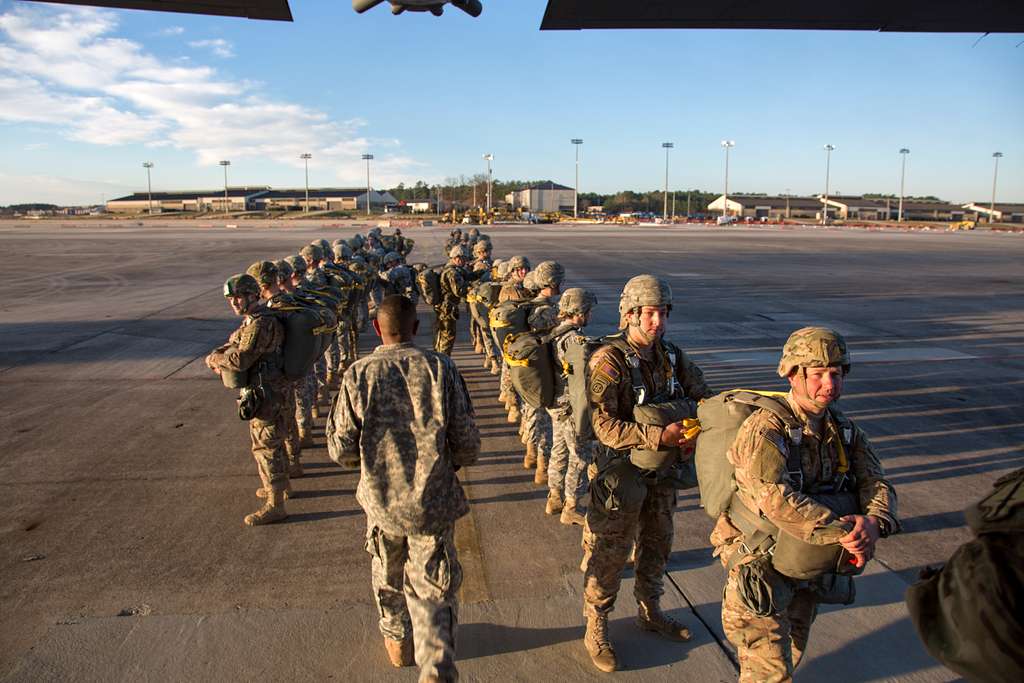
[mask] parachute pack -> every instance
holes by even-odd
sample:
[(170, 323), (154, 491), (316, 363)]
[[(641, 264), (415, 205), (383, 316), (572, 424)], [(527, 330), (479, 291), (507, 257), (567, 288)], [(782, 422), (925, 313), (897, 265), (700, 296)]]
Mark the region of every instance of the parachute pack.
[(444, 296), (441, 283), (441, 273), (444, 267), (442, 266), (434, 266), (425, 268), (417, 273), (416, 278), (416, 284), (424, 302), (433, 307), (439, 306), (443, 302)]
[(276, 300), (273, 308), (268, 308), (267, 313), (275, 315), (285, 328), (285, 337), (282, 350), (283, 356), (283, 373), (288, 380), (297, 381), (307, 376), (312, 369), (316, 360), (323, 355), (329, 345), (337, 327), (337, 315), (332, 303), (302, 290), (298, 290), (293, 294), (279, 296)]
[[(744, 543), (750, 554), (770, 552), (772, 567), (781, 574), (797, 579), (811, 579), (826, 573), (845, 574), (860, 573), (848, 562), (849, 556), (839, 544), (813, 545), (784, 532), (736, 497), (735, 468), (726, 455), (744, 421), (759, 409), (768, 410), (783, 423), (786, 432), (784, 436), (788, 445), (786, 469), (799, 490), (804, 487), (799, 447), (803, 432), (802, 424), (789, 407), (785, 393), (734, 389), (704, 400), (696, 411), (701, 428), (696, 445), (695, 463), (702, 505), (709, 516), (716, 519), (724, 512), (728, 512), (730, 520), (744, 535)], [(836, 481), (829, 492), (804, 493), (839, 516), (862, 513), (856, 493), (842, 490), (849, 468), (845, 450), (851, 446), (853, 427), (843, 417), (830, 409), (827, 424), (840, 438), (835, 442), (840, 455)], [(734, 561), (741, 559), (739, 552)]]
[(572, 334), (566, 336), (562, 344), (564, 362), (561, 369), (561, 378), (565, 383), (572, 411), (572, 416), (575, 432), (583, 439), (595, 439), (592, 427), (588, 388), (588, 367), (591, 355), (604, 343), (602, 338), (589, 337), (581, 334)]
[(550, 408), (554, 403), (556, 384), (555, 362), (548, 332), (531, 331), (528, 318), (536, 305), (531, 301), (505, 301), (490, 309), (488, 324), (509, 368), (510, 378), (517, 394), (533, 408)]

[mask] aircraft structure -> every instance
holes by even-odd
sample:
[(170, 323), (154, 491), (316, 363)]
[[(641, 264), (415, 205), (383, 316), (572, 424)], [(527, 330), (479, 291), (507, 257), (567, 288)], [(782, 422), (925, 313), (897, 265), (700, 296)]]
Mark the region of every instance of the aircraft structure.
[(353, 9), (357, 12), (362, 13), (386, 1), (391, 5), (392, 14), (397, 15), (406, 11), (415, 12), (429, 12), (436, 16), (442, 16), (445, 4), (450, 4), (473, 17), (478, 17), (482, 11), (482, 3), (478, 0), (352, 0)]

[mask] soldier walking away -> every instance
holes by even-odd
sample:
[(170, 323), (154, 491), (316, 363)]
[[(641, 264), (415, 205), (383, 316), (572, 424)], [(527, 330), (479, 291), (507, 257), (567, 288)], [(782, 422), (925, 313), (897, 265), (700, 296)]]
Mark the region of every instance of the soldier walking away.
[(672, 480), (682, 458), (680, 447), (690, 447), (681, 420), (695, 417), (697, 402), (711, 394), (701, 371), (677, 346), (663, 339), (672, 305), (672, 292), (668, 284), (651, 275), (638, 275), (627, 282), (620, 297), (620, 318), (626, 329), (608, 337), (589, 362), (589, 402), (591, 406), (593, 430), (599, 442), (595, 455), (598, 473), (590, 488), (590, 504), (586, 513), (585, 538), (590, 553), (584, 557), (584, 614), (586, 618), (585, 646), (595, 666), (602, 671), (616, 671), (619, 662), (608, 638), (608, 618), (619, 591), (622, 573), (635, 539), (635, 597), (638, 603), (637, 626), (677, 641), (690, 640), (690, 630), (660, 610), (664, 575), (674, 535), (673, 514), (677, 494)]
[(284, 328), (274, 316), (266, 314), (266, 307), (260, 300), (260, 286), (249, 274), (238, 274), (229, 278), (224, 285), (224, 295), (235, 314), (244, 318), (240, 327), (230, 335), (228, 343), (214, 350), (205, 359), (206, 365), (229, 384), (240, 387), (239, 417), (249, 422), (252, 450), (262, 484), (257, 496), (266, 498), (266, 503), (260, 510), (245, 517), (244, 522), (248, 527), (284, 520), (287, 516), (284, 502), (289, 481), (287, 460), (284, 447), (285, 421), (285, 381), (281, 369)]
[(395, 667), (413, 665), (413, 648), (422, 681), (456, 681), (458, 676), (454, 660), (457, 617), (457, 593), (463, 577), (454, 542), (454, 522), (469, 511), (468, 504), (455, 472), (461, 467), (476, 462), (481, 447), (469, 392), (453, 361), (444, 354), (416, 348), (413, 341), (418, 325), (414, 303), (404, 296), (385, 297), (372, 324), (383, 344), (351, 366), (345, 374), (327, 426), (328, 453), (341, 466), (361, 468), (356, 497), (367, 516), (367, 550), (371, 556), (372, 585), (380, 616), (379, 625), (389, 659)]
[[(567, 384), (564, 377), (560, 377), (553, 408), (548, 411), (553, 421), (553, 436), (547, 475), (549, 493), (545, 511), (549, 515), (560, 514), (560, 523), (567, 525), (584, 525), (585, 519), (579, 509), (588, 488), (586, 469), (592, 461), (591, 442), (577, 433)], [(588, 324), (593, 307), (597, 304), (597, 298), (590, 292), (580, 288), (571, 288), (563, 292), (559, 300), (558, 315), (559, 323), (551, 332), (551, 341), (558, 369), (567, 367), (566, 344)]]
[[(899, 531), (896, 495), (865, 433), (835, 408), (851, 363), (846, 343), (839, 334), (827, 328), (809, 327), (795, 331), (785, 343), (777, 373), (788, 380), (791, 390), (780, 399), (784, 413), (763, 406), (744, 419), (727, 454), (728, 461), (735, 466), (735, 492), (729, 505), (719, 517), (710, 539), (728, 574), (722, 605), (723, 630), (738, 652), (741, 682), (789, 682), (807, 646), (810, 629), (820, 604), (852, 604), (854, 597), (852, 574), (873, 557), (877, 539)], [(836, 554), (826, 570), (799, 567), (824, 550), (827, 556), (832, 548)]]
[(436, 319), (434, 343), (434, 350), (449, 356), (455, 342), (460, 303), (466, 296), (468, 279), (465, 267), (468, 260), (464, 248), (454, 245), (449, 251), (449, 260), (441, 274), (440, 278), (443, 300), (435, 309)]

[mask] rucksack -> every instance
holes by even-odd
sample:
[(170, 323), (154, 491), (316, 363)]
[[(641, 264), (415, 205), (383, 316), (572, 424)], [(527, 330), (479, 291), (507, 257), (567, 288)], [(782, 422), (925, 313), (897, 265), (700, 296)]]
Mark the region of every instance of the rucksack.
[(526, 402), (534, 408), (550, 408), (554, 403), (556, 384), (555, 363), (548, 333), (528, 332), (507, 335), (502, 349), (505, 362), (509, 367), (510, 379), (517, 394)]
[(529, 317), (534, 305), (531, 300), (513, 300), (503, 302), (492, 308), (489, 313), (489, 325), (500, 348), (504, 350), (506, 338), (511, 335), (529, 332)]
[(589, 401), (588, 368), (591, 355), (604, 343), (602, 338), (588, 337), (579, 333), (568, 334), (563, 343), (564, 359), (561, 371), (561, 381), (565, 383), (572, 412), (572, 418), (575, 431), (581, 439), (591, 439), (595, 438), (591, 421), (591, 410)]
[(502, 286), (500, 282), (486, 281), (479, 284), (476, 288), (475, 292), (476, 298), (490, 309), (498, 305), (498, 300)]
[(286, 333), (282, 347), (283, 373), (286, 379), (297, 382), (308, 375), (317, 359), (323, 355), (330, 343), (337, 327), (337, 317), (330, 305), (299, 289), (296, 293), (276, 296), (273, 308), (265, 308), (261, 315), (274, 315), (282, 324)]
[(416, 281), (417, 287), (425, 303), (434, 307), (438, 306), (443, 302), (444, 296), (441, 283), (441, 274), (443, 266), (427, 267), (416, 275)]

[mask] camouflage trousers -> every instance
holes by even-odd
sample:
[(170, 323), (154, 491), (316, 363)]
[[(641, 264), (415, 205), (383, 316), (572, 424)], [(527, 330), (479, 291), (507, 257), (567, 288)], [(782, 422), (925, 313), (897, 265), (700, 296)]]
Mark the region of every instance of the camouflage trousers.
[(548, 410), (552, 426), (552, 439), (548, 467), (548, 486), (550, 491), (556, 492), (563, 498), (570, 498), (582, 502), (587, 491), (588, 481), (586, 470), (592, 459), (591, 449), (589, 440), (579, 438), (574, 425), (571, 410), (562, 407)]
[(454, 317), (438, 312), (435, 322), (434, 337), (434, 350), (449, 356), (453, 348), (456, 338), (457, 317)]
[(789, 683), (807, 645), (811, 625), (817, 615), (818, 603), (818, 594), (812, 589), (798, 589), (794, 591), (792, 599), (776, 613), (766, 617), (759, 616), (745, 608), (737, 590), (737, 574), (740, 567), (736, 567), (729, 573), (722, 604), (722, 622), (725, 635), (736, 649), (740, 666), (739, 680), (743, 683)]
[(509, 366), (502, 360), (499, 388), (499, 398), (504, 401), (507, 399), (512, 399), (518, 404), (520, 402), (512, 384)]
[(355, 358), (351, 350), (353, 337), (350, 333), (350, 325), (346, 323), (340, 323), (337, 328), (336, 335), (328, 350), (326, 358), (328, 372), (340, 378), (346, 369), (354, 362)]
[(295, 407), (296, 420), (299, 428), (307, 431), (312, 429), (314, 422), (312, 415), (312, 408), (316, 403), (318, 390), (316, 374), (314, 369), (303, 379), (296, 384), (295, 399)]
[(288, 463), (298, 463), (301, 458), (301, 445), (299, 431), (299, 412), (296, 408), (298, 399), (298, 388), (302, 382), (288, 382), (284, 397), (282, 411), (285, 428), (283, 441)]
[(444, 681), (455, 681), (458, 677), (455, 661), (455, 634), (457, 626), (457, 593), (462, 581), (462, 569), (456, 553), (453, 527), (438, 535), (421, 535), (399, 536), (388, 534), (371, 522), (367, 535), (366, 550), (371, 556), (371, 577), (375, 600), (379, 614), (379, 627), (382, 634), (391, 640), (402, 640), (411, 636), (414, 642), (416, 662), (420, 668), (420, 681), (434, 676)]
[(271, 485), (286, 485), (288, 481), (288, 461), (285, 449), (285, 436), (287, 429), (286, 425), (285, 394), (283, 387), (275, 386), (271, 396), (271, 400), (263, 404), (254, 418), (249, 421), (252, 454), (257, 464), (262, 480)]
[(552, 437), (552, 422), (546, 410), (532, 407), (526, 401), (520, 400), (520, 407), (522, 414), (522, 433), (521, 440), (524, 445), (531, 443), (535, 445), (538, 455), (543, 454), (546, 458), (551, 449)]
[(658, 600), (664, 592), (663, 579), (674, 537), (673, 514), (677, 494), (673, 487), (665, 485), (647, 485), (642, 503), (638, 506), (630, 505), (625, 509), (607, 510), (592, 496), (587, 510), (584, 531), (584, 614), (595, 613), (609, 614), (612, 610), (620, 587), (622, 574), (635, 540), (636, 548), (634, 568), (635, 574), (634, 596), (638, 602), (642, 600)]

